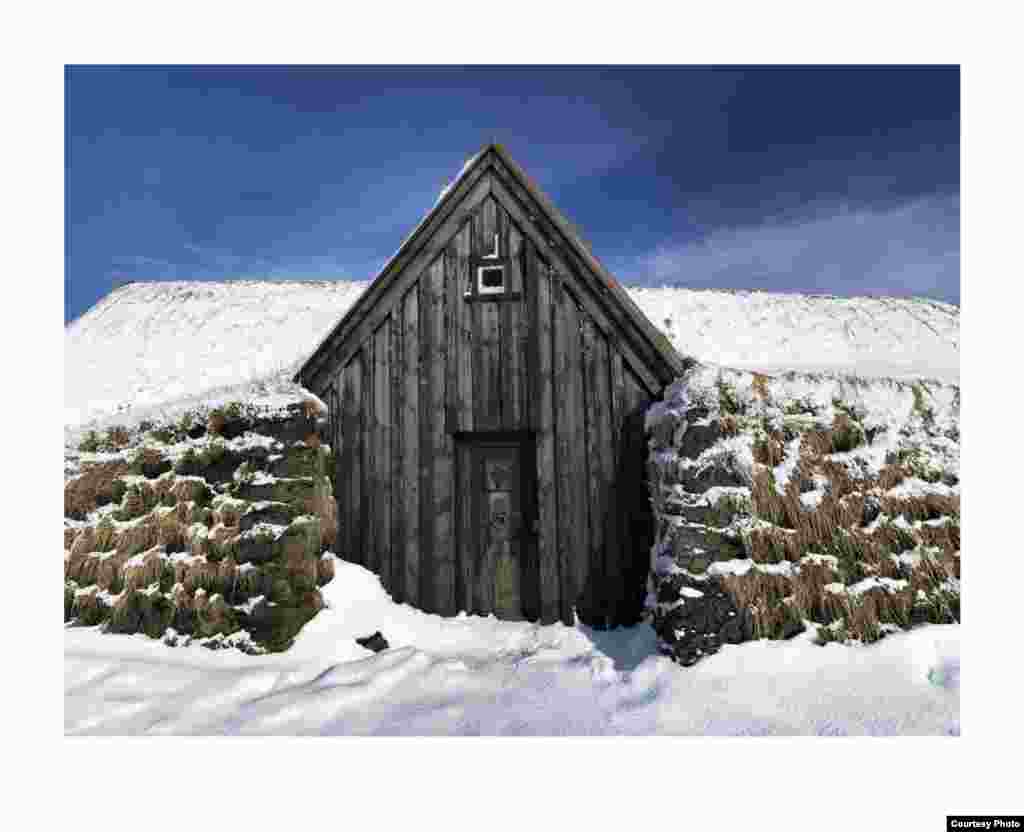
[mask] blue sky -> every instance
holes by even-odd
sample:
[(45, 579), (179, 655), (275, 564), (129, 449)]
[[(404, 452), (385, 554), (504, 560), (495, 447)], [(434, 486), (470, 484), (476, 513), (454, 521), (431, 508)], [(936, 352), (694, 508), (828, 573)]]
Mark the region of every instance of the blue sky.
[(623, 283), (859, 294), (920, 295), (959, 303), (959, 68), (951, 68), (425, 67), (367, 68), (275, 67), (68, 67), (65, 71), (65, 322), (82, 313), (121, 280), (285, 278), (372, 278), (434, 202), (439, 190), (486, 140), (501, 141), (591, 242), (595, 252)]

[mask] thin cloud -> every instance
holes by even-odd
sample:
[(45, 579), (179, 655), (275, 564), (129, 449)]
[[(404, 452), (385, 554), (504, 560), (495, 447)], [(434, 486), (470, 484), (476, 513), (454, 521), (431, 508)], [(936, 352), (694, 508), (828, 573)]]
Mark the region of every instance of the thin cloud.
[(883, 209), (834, 209), (829, 213), (801, 221), (715, 230), (701, 240), (667, 245), (640, 259), (636, 273), (640, 283), (678, 285), (696, 288), (754, 289), (854, 295), (918, 295), (959, 303), (960, 289), (959, 195), (934, 195)]

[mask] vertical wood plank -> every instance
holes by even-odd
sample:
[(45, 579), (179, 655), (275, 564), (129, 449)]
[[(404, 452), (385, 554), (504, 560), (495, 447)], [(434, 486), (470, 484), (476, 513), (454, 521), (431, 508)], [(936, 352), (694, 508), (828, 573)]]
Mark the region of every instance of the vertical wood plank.
[(403, 395), (401, 420), (403, 443), (401, 484), (404, 531), (404, 595), (409, 604), (418, 604), (420, 600), (420, 505), (419, 501), (420, 431), (419, 421), (420, 357), (418, 282), (408, 290), (402, 302), (403, 316)]
[(457, 381), (455, 394), (456, 402), (456, 430), (474, 431), (474, 392), (475, 388), (474, 363), (475, 343), (473, 339), (474, 327), (471, 311), (473, 305), (465, 301), (465, 294), (470, 288), (470, 253), (472, 234), (472, 221), (465, 224), (455, 238), (457, 287), (456, 292), (457, 301), (452, 312), (452, 319), (457, 337), (457, 353), (453, 364)]
[(401, 299), (392, 310), (388, 320), (388, 330), (390, 365), (390, 460), (389, 485), (391, 516), (390, 551), (392, 598), (399, 603), (406, 601), (405, 584), (405, 516), (404, 491), (402, 483), (404, 467), (403, 456), (403, 432), (405, 360), (403, 344), (404, 338), (404, 320)]
[(460, 350), (459, 315), (460, 309), (464, 304), (458, 296), (460, 288), (458, 277), (459, 258), (454, 236), (445, 247), (444, 259), (445, 305), (448, 317), (446, 332), (445, 392), (444, 407), (446, 432), (451, 433), (457, 430), (458, 386), (458, 357)]
[(359, 564), (365, 564), (363, 545), (364, 516), (363, 495), (363, 402), (362, 387), (363, 375), (361, 354), (357, 353), (344, 370), (345, 379), (343, 408), (345, 412), (345, 444), (347, 453), (345, 478), (347, 485), (345, 500), (347, 507), (346, 515), (349, 523), (346, 538), (347, 544), (346, 559)]
[(552, 276), (553, 344), (554, 382), (558, 402), (555, 412), (557, 500), (558, 504), (558, 552), (560, 587), (560, 617), (564, 624), (573, 625), (573, 609), (577, 595), (575, 560), (578, 556), (576, 532), (581, 519), (575, 512), (575, 493), (581, 486), (577, 465), (574, 442), (578, 414), (575, 405), (573, 369), (573, 356), (578, 350), (578, 328), (574, 305), (566, 294), (560, 274)]
[(347, 526), (344, 516), (346, 506), (342, 498), (345, 488), (343, 473), (346, 469), (342, 458), (344, 453), (343, 432), (344, 411), (342, 404), (342, 397), (344, 382), (344, 368), (337, 368), (337, 373), (330, 387), (330, 398), (328, 403), (330, 410), (330, 443), (332, 451), (331, 461), (333, 466), (332, 477), (336, 508), (335, 512), (336, 522), (334, 552), (344, 558), (345, 540), (341, 535)]
[(432, 423), (436, 417), (431, 408), (431, 376), (430, 369), (433, 359), (432, 323), (431, 316), (430, 268), (427, 268), (417, 282), (419, 325), (419, 431), (419, 487), (420, 573), (419, 592), (421, 608), (428, 611), (436, 611), (433, 575), (434, 565), (433, 478), (433, 464), (434, 452)]
[(524, 283), (522, 271), (522, 255), (524, 243), (523, 235), (504, 209), (499, 205), (498, 210), (502, 219), (503, 231), (503, 245), (502, 254), (508, 258), (508, 264), (506, 268), (506, 283), (509, 293), (524, 293)]
[(473, 591), (475, 579), (475, 551), (477, 547), (474, 534), (473, 497), (475, 493), (472, 472), (472, 454), (469, 446), (464, 443), (457, 446), (456, 466), (457, 470), (457, 489), (455, 497), (456, 507), (458, 567), (457, 572), (457, 607), (469, 613), (480, 611), (475, 607)]
[(478, 362), (477, 388), (475, 397), (474, 420), (477, 430), (496, 430), (501, 428), (501, 412), (502, 398), (500, 361), (501, 357), (501, 327), (498, 308), (500, 304), (493, 302), (483, 301), (474, 304), (474, 313), (478, 321), (479, 340), (476, 346), (476, 355)]
[[(502, 323), (503, 353), (501, 367), (503, 378), (503, 425), (510, 430), (520, 430), (529, 427), (529, 414), (525, 407), (526, 365), (523, 346), (527, 343), (525, 305), (525, 300), (502, 302)], [(506, 213), (499, 207), (502, 243), (508, 254), (508, 263), (506, 267), (506, 276), (509, 291), (522, 293), (523, 282), (520, 271), (522, 236), (509, 221)]]
[(431, 324), (430, 401), (432, 416), (431, 424), (433, 455), (433, 527), (434, 541), (433, 560), (435, 609), (440, 614), (452, 616), (455, 612), (455, 562), (453, 540), (453, 513), (452, 498), (454, 469), (452, 436), (445, 429), (444, 418), (447, 353), (447, 334), (449, 323), (445, 289), (446, 268), (444, 255), (438, 259), (430, 270)]
[(594, 413), (595, 439), (598, 449), (598, 462), (600, 470), (600, 499), (595, 509), (599, 523), (603, 523), (603, 539), (600, 553), (601, 567), (600, 613), (605, 626), (610, 626), (613, 618), (613, 606), (609, 599), (614, 597), (615, 587), (621, 586), (621, 575), (617, 569), (618, 551), (618, 526), (616, 514), (616, 493), (614, 410), (611, 382), (610, 352), (607, 340), (595, 328), (593, 372), (593, 386), (597, 408)]
[[(474, 406), (474, 424), (476, 430), (497, 430), (502, 428), (502, 407), (503, 401), (501, 360), (502, 350), (501, 303), (487, 300), (483, 300), (473, 304), (476, 368)], [(492, 252), (495, 235), (498, 231), (497, 203), (489, 197), (483, 201), (474, 218), (474, 256), (480, 258)]]
[(588, 490), (590, 461), (587, 454), (585, 400), (582, 345), (582, 313), (574, 297), (567, 291), (565, 295), (566, 330), (567, 346), (566, 429), (569, 451), (568, 473), (571, 480), (569, 505), (573, 520), (569, 525), (569, 559), (573, 602), (579, 604), (585, 615), (589, 616), (587, 592), (590, 560), (590, 528)]
[(493, 197), (488, 196), (482, 203), (478, 211), (478, 215), (476, 248), (473, 253), (475, 257), (480, 258), (485, 257), (493, 252), (494, 236), (497, 231), (497, 204)]
[(558, 524), (558, 504), (555, 471), (555, 457), (553, 367), (552, 347), (553, 343), (551, 287), (546, 265), (540, 261), (534, 246), (529, 244), (526, 258), (528, 279), (535, 288), (534, 297), (535, 317), (537, 329), (533, 383), (537, 437), (536, 452), (538, 544), (541, 618), (542, 623), (553, 623), (560, 618), (560, 587), (557, 528)]
[(340, 375), (340, 391), (341, 421), (340, 436), (341, 442), (338, 450), (336, 478), (338, 487), (340, 537), (338, 543), (338, 553), (343, 559), (353, 561), (352, 536), (354, 521), (354, 497), (351, 484), (351, 473), (353, 465), (354, 436), (352, 432), (352, 417), (355, 410), (351, 382), (351, 361), (348, 366), (342, 367)]
[(481, 614), (487, 614), (493, 611), (494, 572), (487, 532), (488, 525), (487, 504), (484, 494), (483, 464), (477, 447), (469, 449), (470, 471), (469, 477), (471, 496), (469, 503), (474, 531), (473, 572), (473, 580), (472, 589), (474, 610)]
[(377, 529), (375, 535), (376, 561), (383, 585), (390, 592), (392, 588), (390, 535), (391, 525), (391, 411), (390, 394), (391, 390), (390, 363), (390, 329), (386, 320), (374, 334), (375, 369), (374, 394), (376, 431), (374, 468), (376, 481), (375, 488), (375, 506), (374, 519)]
[(624, 439), (626, 408), (625, 372), (622, 354), (614, 345), (610, 345), (610, 374), (614, 457), (615, 471), (615, 502), (610, 513), (613, 517), (616, 535), (616, 547), (609, 550), (607, 565), (609, 577), (609, 590), (605, 600), (611, 615), (617, 618), (622, 602), (622, 583), (625, 565), (628, 561), (631, 549), (629, 540), (628, 513), (625, 508), (623, 470)]
[(604, 340), (587, 315), (583, 312), (581, 324), (581, 349), (583, 369), (585, 440), (585, 456), (587, 471), (587, 502), (589, 535), (587, 574), (585, 587), (586, 603), (591, 622), (604, 625), (603, 592), (606, 581), (604, 565), (604, 526), (605, 506), (603, 505), (605, 494), (601, 453), (604, 436), (602, 429), (603, 408), (606, 404), (599, 381), (603, 368), (599, 345)]
[(651, 397), (645, 386), (628, 365), (624, 365), (624, 429), (622, 433), (622, 464), (620, 474), (620, 496), (623, 545), (622, 574), (622, 596), (616, 615), (616, 623), (624, 625), (634, 624), (639, 618), (643, 601), (645, 580), (649, 570), (650, 548), (653, 542), (653, 517), (645, 481), (647, 443), (644, 428), (644, 410)]
[(363, 565), (371, 571), (378, 572), (379, 566), (377, 559), (376, 534), (378, 526), (376, 522), (377, 498), (375, 467), (377, 427), (376, 422), (374, 390), (375, 374), (375, 340), (372, 335), (366, 339), (361, 349), (362, 354), (363, 434), (363, 503), (362, 507), (363, 549)]

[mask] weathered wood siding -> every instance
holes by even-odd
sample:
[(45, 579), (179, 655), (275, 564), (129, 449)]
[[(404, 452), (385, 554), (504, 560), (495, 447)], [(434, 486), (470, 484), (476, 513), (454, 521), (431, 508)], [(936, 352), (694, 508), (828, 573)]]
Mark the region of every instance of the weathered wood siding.
[[(412, 262), (420, 271), (397, 281), (400, 289), (385, 295), (358, 331), (361, 341), (336, 348), (345, 361), (331, 376), (337, 410), (337, 487), (340, 556), (377, 571), (394, 598), (445, 615), (479, 610), (477, 554), (466, 545), (469, 522), (460, 497), (474, 485), (458, 453), (460, 434), (516, 431), (534, 437), (539, 605), (541, 621), (571, 621), (574, 608), (583, 620), (599, 624), (627, 622), (637, 613), (637, 576), (647, 571), (649, 541), (636, 537), (637, 513), (644, 513), (643, 450), (636, 447), (636, 415), (657, 392), (635, 354), (615, 336), (617, 322), (607, 317), (569, 265), (539, 239), (526, 216), (488, 190), (448, 233), (430, 244), (433, 257)], [(496, 234), (506, 274), (507, 295), (494, 298), (468, 296), (481, 258), (492, 251)], [(640, 471), (627, 460), (625, 455), (637, 455)]]

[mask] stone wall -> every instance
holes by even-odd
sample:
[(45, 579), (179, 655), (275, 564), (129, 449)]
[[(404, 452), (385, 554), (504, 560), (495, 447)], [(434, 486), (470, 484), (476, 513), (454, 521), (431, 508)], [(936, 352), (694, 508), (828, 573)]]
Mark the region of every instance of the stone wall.
[(64, 499), (65, 617), (66, 626), (97, 626), (110, 633), (144, 633), (172, 645), (197, 640), (208, 647), (234, 646), (252, 652), (287, 649), (298, 630), (323, 606), (318, 587), (331, 578), (333, 559), (324, 555), (334, 543), (336, 520), (330, 447), (324, 443), (324, 419), (320, 404), (310, 400), (272, 407), (238, 403), (220, 408), (188, 412), (175, 424), (143, 424), (131, 430), (116, 427), (83, 437), (77, 449), (66, 450)]
[(892, 631), (928, 621), (943, 622), (959, 620), (959, 387), (936, 383), (790, 374), (775, 377), (696, 365), (666, 391), (664, 398), (648, 410), (649, 480), (656, 525), (647, 606), (661, 649), (686, 666), (728, 644), (755, 638), (788, 638), (812, 628), (817, 641), (874, 641)]

